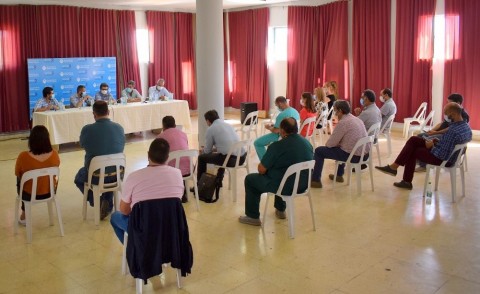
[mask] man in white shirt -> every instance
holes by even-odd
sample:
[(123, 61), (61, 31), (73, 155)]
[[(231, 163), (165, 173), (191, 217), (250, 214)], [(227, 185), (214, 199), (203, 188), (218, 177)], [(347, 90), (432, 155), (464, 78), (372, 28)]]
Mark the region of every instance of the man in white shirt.
[(161, 78), (161, 79), (158, 80), (156, 85), (149, 88), (149, 97), (150, 101), (162, 100), (163, 101), (169, 100), (173, 100), (173, 93), (169, 92), (165, 87), (165, 80)]
[(383, 105), (380, 109), (382, 117), (381, 127), (383, 127), (385, 123), (391, 115), (395, 115), (397, 111), (397, 108), (395, 103), (392, 97), (392, 92), (389, 88), (385, 88), (380, 92), (380, 96), (379, 98)]

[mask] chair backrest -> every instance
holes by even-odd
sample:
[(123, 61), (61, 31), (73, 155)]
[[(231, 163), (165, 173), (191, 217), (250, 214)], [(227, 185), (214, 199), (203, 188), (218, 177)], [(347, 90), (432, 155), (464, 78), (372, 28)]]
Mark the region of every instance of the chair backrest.
[[(124, 170), (126, 165), (126, 161), (124, 153), (118, 153), (116, 154), (104, 155), (95, 157), (91, 160), (88, 172), (88, 186), (91, 186), (91, 181), (95, 171), (99, 170), (99, 180), (98, 185), (100, 185), (101, 190), (117, 188), (121, 183), (121, 175)], [(116, 177), (116, 181), (112, 183), (104, 183), (105, 176), (107, 167), (115, 167)]]
[[(55, 185), (59, 178), (59, 167), (50, 167), (48, 168), (44, 168), (32, 170), (25, 172), (22, 176), (20, 183), (20, 196), (22, 192), (25, 184), (25, 183), (32, 180), (32, 189), (31, 198), (30, 202), (34, 203), (35, 202), (42, 202), (47, 201), (55, 195), (56, 193)], [(49, 178), (49, 183), (50, 197), (46, 199), (38, 200), (36, 198), (37, 192), (38, 178), (46, 176), (50, 177)]]
[(334, 107), (332, 106), (328, 111), (327, 116), (327, 120), (329, 116), (331, 118), (328, 120), (332, 120), (333, 119), (333, 115), (331, 116), (330, 116), (333, 112)]
[[(299, 194), (305, 194), (309, 191), (311, 183), (311, 173), (313, 168), (315, 164), (315, 160), (308, 161), (302, 162), (291, 165), (286, 171), (284, 175), (277, 191), (276, 195), (283, 196), (292, 196), (290, 195), (283, 195), (282, 192), (287, 181), (290, 176), (294, 175), (294, 184), (292, 192), (292, 195)], [(306, 190), (302, 193), (298, 193), (298, 187), (300, 179), (301, 172), (308, 169), (308, 185)]]
[(193, 175), (194, 169), (193, 158), (194, 158), (198, 157), (198, 153), (199, 151), (195, 149), (191, 149), (187, 150), (179, 150), (170, 152), (168, 158), (167, 163), (169, 163), (174, 160), (175, 168), (180, 169), (180, 163), (182, 158), (187, 157), (188, 157), (189, 163), (189, 167), (190, 175)]
[(258, 123), (258, 117), (259, 111), (255, 111), (248, 113), (248, 114), (245, 119), (242, 126), (242, 130), (248, 130), (252, 129), (256, 127)]
[(433, 126), (433, 122), (435, 111), (433, 110), (431, 110), (427, 117), (424, 119), (420, 125), (420, 131), (423, 131), (426, 127), (430, 127), (429, 128), (428, 130), (432, 128)]
[[(234, 167), (245, 166), (246, 166), (248, 159), (249, 150), (250, 150), (251, 139), (247, 139), (245, 140), (239, 141), (233, 144), (230, 148), (222, 166), (224, 168), (226, 168), (232, 154), (237, 156), (236, 157), (236, 162)], [(240, 163), (240, 158), (244, 153), (245, 151), (246, 157), (245, 161), (241, 166)]]
[(389, 134), (391, 131), (391, 127), (395, 118), (395, 115), (390, 115), (392, 116), (389, 116), (382, 128), (381, 127), (380, 134), (386, 133), (385, 132), (386, 130)]
[(456, 156), (454, 165), (450, 166), (453, 167), (459, 167), (463, 164), (466, 152), (468, 142), (463, 144), (457, 144), (447, 160), (443, 161), (440, 167), (446, 167), (447, 164)]
[(364, 137), (359, 140), (358, 140), (348, 158), (346, 162), (351, 164), (352, 157), (357, 153), (357, 149), (361, 148), (361, 158), (359, 162), (359, 164), (363, 164), (367, 162), (368, 158), (367, 160), (364, 159), (364, 155), (369, 152), (370, 148), (367, 149), (367, 147), (371, 147), (370, 145), (372, 144), (374, 140), (374, 135), (370, 136)]
[(427, 106), (427, 102), (423, 102), (419, 107), (416, 112), (413, 118), (419, 120), (424, 119), (425, 117)]
[(378, 135), (380, 131), (380, 128), (381, 122), (379, 122), (372, 125), (367, 132), (368, 137), (369, 136), (373, 136), (375, 140), (377, 137), (378, 139)]
[(305, 119), (300, 128), (300, 133), (305, 127), (306, 129), (305, 137), (308, 138), (312, 137), (315, 127), (316, 117), (314, 116), (315, 117), (310, 117), (306, 119)]

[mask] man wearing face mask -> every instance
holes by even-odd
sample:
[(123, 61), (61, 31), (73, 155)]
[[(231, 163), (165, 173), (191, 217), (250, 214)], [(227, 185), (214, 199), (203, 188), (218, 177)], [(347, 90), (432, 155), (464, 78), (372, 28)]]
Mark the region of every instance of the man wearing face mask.
[(135, 82), (132, 80), (131, 79), (128, 83), (126, 88), (122, 91), (121, 96), (122, 98), (127, 99), (128, 104), (129, 103), (134, 102), (140, 102), (142, 101), (142, 97), (139, 92), (135, 89)]
[(70, 107), (73, 108), (78, 108), (83, 106), (83, 103), (89, 101), (90, 99), (94, 99), (92, 97), (86, 94), (86, 89), (84, 85), (79, 85), (77, 88), (77, 93), (73, 94), (70, 98)]
[[(394, 163), (382, 167), (376, 166), (377, 170), (396, 177), (398, 166), (404, 166), (404, 172), (402, 181), (394, 183), (394, 186), (405, 189), (412, 190), (412, 183), (416, 161), (419, 160), (426, 163), (439, 166), (444, 161), (448, 159), (457, 144), (463, 144), (469, 142), (472, 138), (472, 132), (467, 122), (462, 119), (462, 108), (458, 103), (450, 102), (445, 105), (444, 110), (444, 115), (451, 121), (447, 131), (440, 140), (436, 138), (432, 140), (421, 138), (416, 136), (410, 137), (400, 153)], [(450, 160), (451, 165), (455, 162), (457, 156), (453, 156)]]
[(43, 96), (43, 98), (39, 99), (36, 104), (34, 108), (34, 112), (42, 112), (50, 110), (59, 110), (59, 104), (55, 97), (54, 91), (52, 87), (45, 87), (42, 92)]
[(360, 101), (360, 103), (363, 107), (363, 109), (357, 108), (354, 110), (359, 119), (363, 120), (367, 132), (371, 126), (382, 121), (382, 118), (380, 110), (376, 105), (375, 102), (376, 99), (375, 94), (372, 90), (366, 89), (362, 94)]
[(280, 132), (280, 124), (282, 120), (286, 118), (291, 117), (298, 121), (300, 120), (300, 116), (297, 110), (289, 106), (286, 98), (282, 96), (278, 96), (275, 100), (275, 104), (278, 109), (279, 113), (273, 125), (266, 125), (265, 128), (271, 132), (258, 138), (254, 141), (254, 145), (257, 155), (261, 161), (266, 152), (266, 147), (272, 143), (279, 140)]
[(389, 88), (385, 88), (380, 91), (380, 94), (379, 98), (380, 100), (383, 104), (380, 110), (382, 118), (381, 127), (382, 128), (388, 119), (391, 115), (395, 115), (397, 111), (397, 108), (395, 103), (392, 97), (392, 92)]
[(149, 88), (149, 97), (150, 101), (162, 100), (163, 101), (169, 100), (173, 100), (173, 93), (170, 92), (165, 88), (164, 83), (165, 85), (165, 80), (161, 78), (161, 79), (158, 80), (156, 85)]
[(109, 87), (107, 83), (101, 83), (100, 86), (100, 91), (96, 93), (95, 97), (95, 101), (101, 100), (105, 101), (110, 104), (113, 104), (115, 101), (113, 97), (109, 92)]

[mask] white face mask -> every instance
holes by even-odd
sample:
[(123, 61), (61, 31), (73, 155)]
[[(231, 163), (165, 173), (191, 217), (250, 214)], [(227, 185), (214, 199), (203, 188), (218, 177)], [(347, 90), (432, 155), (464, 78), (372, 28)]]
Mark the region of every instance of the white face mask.
[(445, 114), (444, 117), (444, 119), (445, 121), (451, 123), (449, 122), (453, 122), (452, 121), (449, 116)]
[(386, 102), (385, 101), (384, 97), (382, 96), (379, 97), (379, 98), (382, 103)]
[(51, 99), (55, 99), (55, 94), (52, 94)]
[(303, 99), (300, 100), (300, 105), (303, 106), (305, 106), (305, 103)]
[(156, 86), (156, 89), (159, 91), (163, 89), (163, 87), (161, 86)]
[(108, 93), (108, 90), (101, 90), (101, 92), (104, 96), (105, 95)]
[(364, 106), (364, 99), (362, 98), (361, 97), (360, 102), (361, 106)]

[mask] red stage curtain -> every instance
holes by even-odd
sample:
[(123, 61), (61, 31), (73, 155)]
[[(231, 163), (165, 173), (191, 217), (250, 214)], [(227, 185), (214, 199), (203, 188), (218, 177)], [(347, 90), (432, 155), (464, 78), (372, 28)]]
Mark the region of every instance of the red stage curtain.
[[(374, 91), (378, 95), (381, 89), (387, 87), (391, 87), (391, 48), (390, 44), (391, 36), (391, 27), (390, 23), (391, 15), (391, 1), (379, 0), (355, 0), (353, 3), (353, 69), (354, 73), (353, 82), (352, 107), (356, 107), (360, 106), (360, 98), (362, 91), (368, 88)], [(397, 33), (399, 28), (397, 20)], [(403, 0), (398, 0), (397, 2), (403, 2)], [(396, 98), (398, 93), (394, 93)], [(402, 97), (400, 101), (404, 101)]]
[(470, 126), (474, 129), (480, 129), (480, 117), (475, 115), (480, 108), (477, 97), (480, 92), (480, 60), (479, 55), (480, 41), (478, 38), (478, 30), (480, 27), (480, 1), (476, 0), (446, 0), (445, 4), (446, 42), (444, 88), (445, 101), (449, 94), (454, 93), (459, 93), (463, 95), (464, 99), (463, 105), (470, 114)]
[(288, 37), (287, 86), (287, 98), (291, 98), (291, 106), (300, 109), (300, 97), (303, 91), (312, 92), (314, 88), (330, 80), (338, 81), (340, 97), (348, 97), (348, 74), (348, 4), (345, 0), (316, 7), (299, 7), (289, 6), (288, 11)]
[[(148, 70), (149, 82), (149, 86), (155, 85), (158, 79), (161, 78), (165, 79), (165, 87), (171, 91), (176, 88), (175, 73), (175, 30), (174, 13), (168, 12), (146, 11), (147, 23), (149, 33), (150, 55), (150, 61)], [(177, 96), (179, 93), (175, 93)]]
[(175, 54), (175, 74), (176, 86), (174, 90), (177, 99), (187, 100), (189, 104), (190, 109), (197, 109), (196, 91), (195, 60), (195, 46), (194, 42), (195, 38), (194, 21), (193, 13), (175, 13), (176, 36), (175, 43), (176, 47)]
[(0, 132), (12, 132), (24, 130), (29, 128), (28, 82), (26, 60), (37, 48), (32, 42), (35, 26), (30, 20), (35, 19), (36, 11), (34, 6), (0, 6)]
[(228, 18), (227, 13), (223, 13), (223, 34), (224, 56), (224, 105), (226, 106), (230, 106), (231, 104), (231, 99), (230, 78), (231, 72), (230, 74), (229, 67), (228, 51), (227, 40)]
[(248, 10), (228, 13), (229, 43), (231, 79), (232, 86), (231, 93), (231, 103), (224, 106), (231, 106), (235, 108), (240, 108), (240, 102), (256, 102), (258, 105), (258, 109), (269, 109), (268, 73), (267, 66), (267, 53), (268, 33), (269, 11), (268, 7), (263, 9)]
[(435, 10), (435, 0), (403, 0), (397, 1), (396, 18), (396, 42), (395, 53), (394, 96), (397, 102), (397, 110), (396, 121), (403, 121), (403, 118), (412, 116), (422, 102), (429, 102), (428, 108), (431, 108), (432, 94), (432, 73), (431, 69), (432, 65), (433, 49), (433, 25)]
[[(133, 11), (117, 11), (118, 21), (118, 54), (117, 58), (120, 59), (118, 70), (120, 78), (117, 82), (122, 90), (125, 87), (129, 80), (134, 80), (136, 84), (136, 88), (140, 93), (142, 88), (140, 79), (139, 66), (137, 51), (135, 12)], [(144, 93), (145, 98), (148, 93)]]

